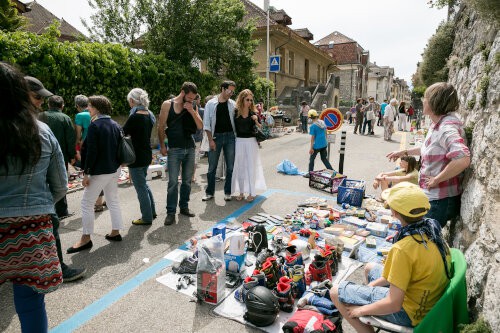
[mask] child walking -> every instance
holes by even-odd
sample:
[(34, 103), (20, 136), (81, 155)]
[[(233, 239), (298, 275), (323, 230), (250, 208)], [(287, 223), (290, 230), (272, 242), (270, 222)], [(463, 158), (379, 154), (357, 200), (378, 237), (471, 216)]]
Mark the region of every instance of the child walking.
[[(309, 168), (309, 172), (312, 171), (314, 170), (314, 162), (317, 155), (319, 153), (323, 163), (327, 169), (333, 170), (331, 165), (327, 158), (327, 144), (326, 129), (326, 125), (323, 121), (318, 119), (318, 114), (316, 110), (312, 109), (308, 111), (308, 116), (313, 122), (309, 129), (309, 132), (311, 136), (309, 155), (310, 154)], [(309, 173), (303, 176), (309, 179)]]

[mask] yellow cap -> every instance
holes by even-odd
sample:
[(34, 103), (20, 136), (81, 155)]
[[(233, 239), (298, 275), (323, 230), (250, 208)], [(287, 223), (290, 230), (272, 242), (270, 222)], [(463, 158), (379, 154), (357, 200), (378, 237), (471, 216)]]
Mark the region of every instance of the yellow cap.
[(312, 109), (310, 109), (308, 113), (308, 116), (309, 118), (318, 117), (318, 114), (316, 110)]
[(430, 204), (428, 198), (419, 186), (409, 182), (401, 182), (391, 188), (384, 191), (382, 197), (386, 197), (386, 201), (390, 208), (405, 216), (412, 217), (420, 217), (426, 215), (430, 208)]

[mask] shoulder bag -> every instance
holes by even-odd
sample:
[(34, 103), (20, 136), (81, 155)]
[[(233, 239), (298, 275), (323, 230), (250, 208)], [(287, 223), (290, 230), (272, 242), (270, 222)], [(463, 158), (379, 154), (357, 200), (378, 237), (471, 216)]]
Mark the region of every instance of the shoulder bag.
[(136, 156), (131, 137), (129, 136), (125, 136), (122, 130), (121, 133), (121, 138), (118, 147), (118, 159), (120, 164), (123, 165), (129, 165), (134, 163), (136, 159)]

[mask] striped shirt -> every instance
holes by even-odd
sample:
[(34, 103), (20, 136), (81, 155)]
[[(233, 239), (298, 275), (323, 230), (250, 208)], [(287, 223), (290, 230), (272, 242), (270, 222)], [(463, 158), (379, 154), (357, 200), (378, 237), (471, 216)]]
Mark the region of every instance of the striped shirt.
[(421, 148), (421, 164), (419, 184), (430, 200), (437, 200), (460, 195), (462, 191), (461, 185), (462, 177), (462, 173), (441, 183), (436, 187), (431, 189), (426, 188), (425, 181), (427, 177), (435, 177), (453, 160), (459, 159), (470, 155), (470, 151), (466, 145), (465, 133), (462, 122), (453, 114), (448, 114), (442, 118), (438, 123), (431, 125), (425, 140)]

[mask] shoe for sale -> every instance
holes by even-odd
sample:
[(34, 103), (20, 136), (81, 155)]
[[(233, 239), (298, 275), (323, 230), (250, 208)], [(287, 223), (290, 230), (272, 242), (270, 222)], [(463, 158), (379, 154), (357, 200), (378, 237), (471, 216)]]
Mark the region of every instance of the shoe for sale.
[(198, 261), (198, 257), (193, 255), (193, 256), (189, 257), (185, 257), (180, 263), (177, 263), (173, 264), (172, 269), (173, 272), (179, 274), (196, 274), (196, 272)]
[(213, 195), (207, 194), (206, 195), (202, 197), (202, 201), (208, 201), (213, 199), (214, 197)]
[(273, 290), (274, 294), (278, 297), (278, 301), (280, 306), (280, 309), (285, 312), (290, 313), (293, 311), (294, 301), (294, 299), (292, 295), (292, 291), (290, 283), (285, 283), (279, 282)]
[(164, 225), (170, 225), (175, 224), (175, 215), (173, 214), (167, 214), (167, 215), (164, 221)]
[(61, 264), (62, 268), (63, 282), (71, 282), (77, 280), (81, 278), (85, 275), (87, 269), (83, 268), (71, 268), (65, 264)]
[(253, 288), (259, 285), (257, 278), (253, 277), (246, 277), (241, 287), (236, 290), (234, 296), (236, 300), (242, 303), (245, 303), (248, 292)]

